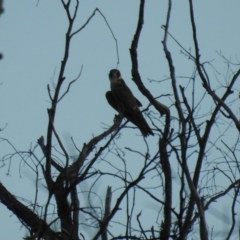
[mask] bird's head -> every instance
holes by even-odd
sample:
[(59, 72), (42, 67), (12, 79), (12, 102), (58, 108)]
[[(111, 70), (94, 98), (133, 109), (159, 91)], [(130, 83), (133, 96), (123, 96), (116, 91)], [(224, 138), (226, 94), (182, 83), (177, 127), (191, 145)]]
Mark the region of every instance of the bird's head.
[(112, 81), (116, 80), (121, 79), (121, 75), (120, 71), (116, 69), (112, 69), (111, 71), (110, 69), (109, 76), (109, 80), (111, 81), (114, 80)]

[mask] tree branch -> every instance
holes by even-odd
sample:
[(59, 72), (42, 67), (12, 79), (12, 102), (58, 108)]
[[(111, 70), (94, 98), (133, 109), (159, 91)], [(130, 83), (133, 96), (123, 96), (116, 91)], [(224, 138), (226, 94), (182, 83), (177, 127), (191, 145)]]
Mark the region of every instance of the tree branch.
[(30, 227), (31, 231), (35, 233), (36, 236), (42, 238), (52, 240), (63, 240), (63, 238), (57, 233), (50, 229), (48, 225), (33, 212), (19, 201), (0, 183), (0, 201), (11, 211), (23, 222), (28, 226)]
[(138, 43), (140, 36), (144, 20), (144, 8), (145, 0), (140, 0), (140, 5), (137, 28), (131, 44), (130, 53), (132, 64), (132, 74), (133, 80), (137, 86), (140, 91), (159, 112), (162, 116), (163, 115), (167, 113), (169, 114), (169, 110), (168, 107), (159, 102), (155, 99), (147, 88), (143, 85), (138, 69), (138, 58), (137, 51)]

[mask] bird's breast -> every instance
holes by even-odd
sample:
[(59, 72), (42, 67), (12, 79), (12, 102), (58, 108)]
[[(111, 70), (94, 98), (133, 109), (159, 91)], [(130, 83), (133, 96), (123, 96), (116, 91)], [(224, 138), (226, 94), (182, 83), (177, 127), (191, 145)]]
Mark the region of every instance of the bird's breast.
[(120, 79), (116, 80), (111, 81), (110, 87), (111, 85), (111, 90), (118, 88), (121, 88), (122, 86), (122, 82)]

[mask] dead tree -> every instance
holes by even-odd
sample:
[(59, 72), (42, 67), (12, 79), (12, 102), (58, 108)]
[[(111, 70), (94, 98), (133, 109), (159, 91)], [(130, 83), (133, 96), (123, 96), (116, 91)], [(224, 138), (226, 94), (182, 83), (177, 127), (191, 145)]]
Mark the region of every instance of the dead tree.
[[(87, 233), (92, 232), (91, 239), (95, 240), (100, 239), (174, 239), (183, 240), (189, 237), (204, 240), (211, 239), (212, 234), (206, 214), (212, 206), (219, 208), (217, 201), (223, 199), (231, 204), (230, 219), (224, 233), (224, 238), (230, 239), (236, 229), (240, 175), (238, 160), (240, 123), (234, 108), (238, 99), (234, 91), (240, 72), (231, 62), (226, 60), (229, 67), (229, 76), (218, 91), (213, 86), (211, 76), (215, 68), (206, 68), (212, 64), (201, 61), (200, 48), (192, 1), (189, 0), (189, 19), (191, 26), (194, 53), (188, 51), (186, 46), (179, 42), (171, 32), (170, 26), (172, 10), (172, 0), (168, 1), (166, 21), (162, 27), (164, 33), (162, 43), (169, 74), (164, 86), (167, 91), (160, 96), (154, 96), (144, 83), (138, 63), (138, 46), (145, 17), (145, 0), (140, 0), (137, 25), (130, 45), (131, 69), (132, 79), (142, 95), (150, 104), (142, 111), (153, 125), (155, 145), (149, 144), (149, 139), (136, 138), (144, 143), (145, 151), (128, 146), (123, 149), (121, 145), (121, 131), (129, 125), (120, 115), (114, 116), (113, 125), (91, 139), (80, 148), (72, 141), (78, 152), (73, 161), (62, 141), (55, 126), (55, 121), (58, 104), (68, 93), (74, 83), (81, 75), (81, 68), (78, 76), (68, 82), (65, 91), (62, 84), (66, 81), (65, 70), (68, 63), (72, 39), (85, 28), (95, 15), (99, 14), (105, 22), (118, 48), (118, 43), (113, 30), (102, 12), (97, 7), (83, 25), (75, 30), (74, 25), (79, 7), (79, 1), (61, 0), (68, 20), (68, 27), (66, 32), (64, 52), (55, 88), (47, 87), (51, 105), (47, 110), (48, 118), (47, 132), (45, 137), (41, 136), (37, 142), (42, 151), (43, 158), (36, 155), (35, 148), (25, 151), (15, 151), (28, 167), (32, 168), (36, 175), (36, 182), (44, 181), (48, 194), (47, 201), (40, 206), (37, 200), (37, 190), (35, 201), (28, 205), (20, 201), (0, 183), (0, 200), (21, 222), (30, 231), (26, 239), (40, 239), (69, 240), (90, 239)], [(185, 82), (180, 82), (176, 72), (177, 67), (168, 44), (172, 39), (185, 56), (187, 61), (191, 60), (192, 75), (187, 77)], [(103, 200), (95, 189), (97, 182), (103, 180), (105, 192)], [(223, 133), (234, 131), (234, 142), (228, 142)], [(137, 163), (133, 168), (130, 162), (133, 156)], [(86, 182), (88, 186), (86, 191), (79, 190)], [(6, 162), (10, 158), (10, 154), (1, 159)], [(101, 200), (97, 203), (94, 202), (94, 197)], [(75, 8), (72, 13), (73, 3)], [(116, 54), (118, 59), (118, 49)]]

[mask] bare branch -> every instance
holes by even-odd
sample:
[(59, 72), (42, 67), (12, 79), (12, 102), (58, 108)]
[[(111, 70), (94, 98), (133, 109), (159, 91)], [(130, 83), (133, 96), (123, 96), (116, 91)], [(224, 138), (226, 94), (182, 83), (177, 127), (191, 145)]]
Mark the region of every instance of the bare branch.
[(7, 190), (0, 182), (0, 199), (3, 204), (28, 226), (30, 226), (31, 230), (35, 233), (37, 237), (43, 237), (44, 239), (57, 240), (62, 240), (62, 239), (59, 235), (49, 228), (47, 224), (28, 208), (16, 199), (11, 193), (7, 191)]
[(70, 82), (68, 85), (67, 90), (66, 89), (65, 93), (62, 93), (64, 94), (60, 97), (59, 98), (58, 102), (60, 102), (69, 91), (71, 86), (74, 82), (78, 80), (81, 75), (83, 67), (83, 64), (81, 68), (81, 69), (77, 77), (71, 81)]
[(147, 97), (151, 104), (158, 110), (161, 115), (168, 114), (169, 114), (169, 109), (164, 105), (156, 100), (143, 84), (138, 70), (138, 62), (137, 51), (138, 43), (140, 36), (143, 24), (144, 18), (144, 8), (145, 0), (141, 0), (140, 2), (140, 6), (138, 19), (138, 23), (134, 37), (131, 44), (130, 53), (132, 64), (132, 74), (133, 80), (142, 94)]
[(100, 15), (101, 15), (105, 22), (112, 35), (112, 36), (114, 39), (116, 45), (117, 59), (117, 66), (119, 63), (119, 58), (118, 43), (116, 38), (106, 18), (102, 12), (97, 8), (96, 8), (84, 24), (79, 29), (72, 33), (70, 37), (72, 37), (76, 34), (83, 30), (88, 24), (90, 21), (94, 16), (97, 11)]
[[(109, 216), (110, 215), (111, 207), (111, 203), (112, 195), (111, 188), (112, 187), (108, 186), (106, 194), (105, 203), (105, 211), (104, 216), (102, 222), (103, 224)], [(106, 227), (102, 228), (102, 232), (101, 234), (102, 240), (108, 240), (107, 233), (107, 225), (104, 226)]]

